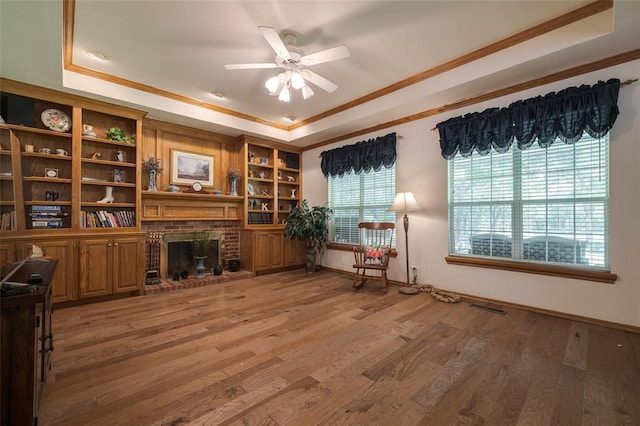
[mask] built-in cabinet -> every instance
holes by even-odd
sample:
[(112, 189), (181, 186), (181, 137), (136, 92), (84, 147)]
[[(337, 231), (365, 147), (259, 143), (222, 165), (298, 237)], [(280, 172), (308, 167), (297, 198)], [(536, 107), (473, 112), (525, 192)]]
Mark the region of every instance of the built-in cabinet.
[(0, 78), (2, 89), (0, 96), (0, 110), (4, 123), (0, 123), (0, 188), (2, 192), (0, 203), (1, 218), (0, 229), (11, 234), (55, 234), (107, 228), (107, 232), (134, 230), (140, 230), (140, 163), (138, 143), (141, 133), (143, 112), (18, 83)]
[[(215, 163), (214, 185), (224, 193), (214, 193), (216, 188), (207, 188), (207, 193), (195, 193), (182, 186), (177, 194), (164, 191), (169, 175), (164, 172), (159, 192), (143, 191), (142, 154), (142, 124), (144, 112), (0, 78), (0, 116), (0, 196), (0, 258), (4, 264), (21, 259), (30, 253), (32, 242), (41, 248), (45, 256), (61, 260), (51, 286), (55, 303), (81, 300), (128, 292), (139, 293), (144, 285), (144, 236), (140, 220), (241, 220), (244, 237), (240, 246), (241, 268), (263, 272), (302, 266), (304, 262), (302, 243), (284, 238), (283, 232), (289, 212), (302, 200), (301, 149), (248, 136), (237, 138), (217, 137), (211, 147)], [(166, 172), (171, 170), (170, 159), (173, 148), (184, 148), (184, 137), (173, 127), (166, 132), (145, 130), (145, 156), (162, 157)], [(238, 195), (229, 195), (228, 169), (239, 166), (241, 174)], [(192, 151), (200, 153), (205, 136), (201, 132), (189, 139)], [(165, 135), (164, 144), (157, 146), (158, 135)]]
[(79, 298), (100, 296), (125, 292), (136, 291), (139, 287), (139, 283), (143, 280), (144, 266), (142, 253), (144, 253), (144, 238), (129, 237), (103, 238), (87, 239), (80, 241), (79, 268)]
[(304, 252), (304, 242), (297, 240), (290, 240), (283, 235), (283, 228), (273, 228), (256, 230), (252, 229), (243, 229), (240, 234), (241, 256), (241, 264), (243, 268), (255, 273), (262, 273), (271, 272), (288, 268), (297, 268), (305, 264)]
[(293, 147), (287, 147), (258, 139), (244, 136), (243, 140), (246, 159), (244, 176), (246, 176), (244, 188), (246, 203), (245, 226), (256, 228), (277, 225), (284, 225), (291, 210), (296, 207), (302, 198), (301, 185), (300, 152)]
[(51, 281), (51, 290), (53, 303), (68, 302), (125, 292), (138, 293), (144, 280), (144, 232), (139, 232), (115, 237), (106, 237), (99, 235), (90, 235), (67, 238), (63, 236), (37, 236), (31, 239), (23, 239), (0, 243), (0, 253), (6, 260), (3, 265), (27, 257), (31, 252), (34, 244), (41, 249), (45, 258), (58, 260), (58, 265)]
[(122, 292), (139, 292), (144, 286), (144, 235), (141, 231), (141, 177), (139, 144), (142, 133), (143, 111), (113, 105), (0, 78), (2, 90), (0, 96), (0, 165), (0, 257), (3, 264), (27, 257), (35, 243), (46, 257), (59, 259), (59, 264), (52, 282), (52, 295), (54, 302), (64, 302)]
[(291, 241), (283, 235), (286, 222), (291, 210), (297, 206), (302, 199), (301, 182), (302, 177), (300, 160), (301, 152), (297, 148), (258, 139), (244, 135), (241, 139), (245, 159), (244, 176), (245, 209), (244, 220), (244, 228), (241, 232), (241, 263), (243, 268), (256, 273), (262, 273), (304, 266), (304, 243), (297, 240)]

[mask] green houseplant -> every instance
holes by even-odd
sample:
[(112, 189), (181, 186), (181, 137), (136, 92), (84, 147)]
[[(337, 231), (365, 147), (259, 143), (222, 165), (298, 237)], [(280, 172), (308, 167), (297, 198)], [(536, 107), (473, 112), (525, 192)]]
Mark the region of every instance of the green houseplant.
[(315, 271), (315, 267), (317, 254), (325, 250), (329, 233), (328, 224), (333, 212), (328, 206), (317, 206), (309, 207), (307, 200), (304, 200), (292, 210), (288, 217), (284, 232), (285, 237), (292, 239), (297, 239), (305, 241), (307, 245), (306, 258), (306, 266), (307, 272), (311, 272)]
[(199, 262), (196, 266), (197, 278), (204, 278), (204, 270), (205, 272), (204, 260), (208, 256), (211, 240), (208, 232), (199, 232), (194, 235), (192, 243), (194, 258)]

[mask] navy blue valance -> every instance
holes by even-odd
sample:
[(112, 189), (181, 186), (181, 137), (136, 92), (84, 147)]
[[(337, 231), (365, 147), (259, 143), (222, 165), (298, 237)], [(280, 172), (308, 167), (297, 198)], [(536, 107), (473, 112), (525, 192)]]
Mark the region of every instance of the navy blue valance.
[(372, 169), (378, 171), (383, 166), (388, 168), (394, 164), (397, 156), (396, 151), (396, 133), (391, 133), (384, 136), (350, 145), (343, 146), (332, 150), (322, 152), (321, 168), (325, 177), (332, 176), (332, 177), (341, 176), (352, 171), (356, 173), (363, 171), (367, 172)]
[(481, 112), (452, 118), (440, 123), (436, 126), (440, 135), (441, 154), (446, 159), (453, 159), (458, 152), (464, 157), (468, 157), (475, 151), (482, 156), (488, 154), (492, 148), (498, 152), (508, 152), (515, 138), (520, 149), (528, 149), (536, 140), (541, 148), (549, 147), (557, 138), (566, 143), (575, 143), (585, 131), (594, 138), (599, 138), (607, 134), (612, 127), (619, 113), (617, 103), (620, 84), (620, 79), (611, 79), (606, 82), (600, 81), (592, 86), (570, 87), (561, 91), (516, 102), (505, 108), (491, 108)]

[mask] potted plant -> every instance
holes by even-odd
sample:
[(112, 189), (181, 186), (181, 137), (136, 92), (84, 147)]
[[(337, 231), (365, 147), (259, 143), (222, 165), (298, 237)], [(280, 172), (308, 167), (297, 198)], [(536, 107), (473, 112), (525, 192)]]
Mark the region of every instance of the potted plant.
[(196, 277), (199, 278), (204, 278), (204, 270), (205, 272), (204, 260), (207, 258), (211, 241), (208, 232), (200, 232), (195, 234), (192, 243), (194, 257), (198, 262), (195, 269), (197, 274)]
[(307, 200), (303, 200), (300, 204), (293, 209), (288, 217), (284, 232), (285, 236), (290, 239), (297, 239), (305, 241), (307, 245), (306, 258), (306, 266), (307, 272), (311, 272), (315, 271), (315, 267), (317, 255), (323, 251), (326, 247), (329, 232), (328, 227), (328, 222), (332, 215), (332, 210), (327, 206), (317, 206), (309, 207)]
[(106, 133), (107, 139), (126, 143), (135, 144), (136, 135), (127, 136), (123, 130), (117, 127), (110, 127)]

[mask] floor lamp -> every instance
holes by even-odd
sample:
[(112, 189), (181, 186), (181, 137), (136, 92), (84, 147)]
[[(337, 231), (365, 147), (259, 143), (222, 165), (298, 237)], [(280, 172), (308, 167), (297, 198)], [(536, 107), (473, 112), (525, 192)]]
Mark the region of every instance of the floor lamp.
[(406, 264), (406, 282), (408, 286), (410, 283), (409, 276), (409, 262), (408, 239), (409, 221), (407, 213), (411, 211), (418, 211), (423, 209), (417, 202), (414, 196), (411, 192), (402, 192), (396, 194), (396, 198), (388, 211), (394, 211), (403, 213), (403, 222), (405, 234)]

